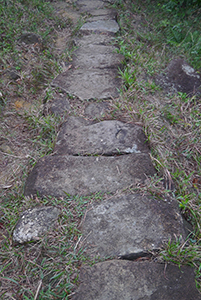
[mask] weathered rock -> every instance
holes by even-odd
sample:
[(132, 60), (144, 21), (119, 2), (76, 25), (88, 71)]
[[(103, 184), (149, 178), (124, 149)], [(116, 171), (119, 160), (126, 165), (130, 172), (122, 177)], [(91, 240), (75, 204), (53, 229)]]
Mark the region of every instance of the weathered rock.
[(86, 35), (78, 39), (77, 38), (73, 40), (75, 45), (79, 47), (87, 47), (91, 45), (110, 45), (111, 43), (111, 37), (107, 35), (102, 35), (93, 33), (86, 36)]
[(177, 201), (166, 201), (136, 194), (129, 194), (111, 198), (98, 204), (96, 203), (91, 206), (83, 222), (82, 227), (83, 238), (88, 246), (89, 253), (99, 255), (102, 257), (113, 256), (124, 256), (145, 251), (159, 249), (164, 245), (162, 244), (170, 239), (174, 240), (176, 235), (178, 238), (181, 234), (185, 239), (185, 232), (181, 215), (179, 214)]
[(93, 69), (114, 68), (116, 68), (121, 67), (121, 63), (124, 59), (123, 55), (116, 53), (116, 47), (112, 46), (88, 44), (84, 47), (85, 46), (81, 46), (79, 49), (74, 52), (74, 56), (73, 63), (76, 67), (78, 67), (82, 69), (84, 68), (88, 70)]
[(60, 213), (59, 209), (55, 207), (47, 206), (49, 207), (39, 207), (31, 209), (29, 209), (22, 214), (14, 230), (13, 235), (13, 241), (18, 243), (22, 243), (30, 241), (35, 241), (37, 240), (49, 230), (54, 224), (54, 223), (57, 219)]
[(70, 104), (68, 100), (66, 99), (55, 99), (51, 105), (50, 110), (53, 114), (58, 115), (62, 114), (70, 110)]
[(81, 268), (80, 279), (80, 285), (77, 292), (72, 298), (74, 300), (81, 300), (85, 299), (90, 300), (107, 300), (105, 299), (114, 300), (196, 300), (200, 300), (201, 296), (196, 289), (194, 278), (193, 269), (188, 266), (182, 266), (181, 269), (174, 265), (168, 264), (167, 267), (163, 264), (152, 263), (148, 262), (136, 262), (113, 260), (96, 264), (92, 267), (88, 267), (86, 266)]
[(99, 99), (99, 100), (104, 99), (115, 98), (119, 96), (117, 88), (121, 87), (122, 81), (118, 76), (118, 71), (114, 69), (94, 69), (90, 70), (84, 69), (71, 69), (59, 75), (53, 80), (52, 85), (60, 88), (66, 92), (71, 95), (77, 96), (80, 100)]
[(146, 177), (150, 175), (154, 175), (155, 171), (150, 159), (149, 155), (145, 153), (137, 154), (122, 155), (114, 157), (108, 157), (102, 156), (96, 157), (90, 156), (80, 157), (82, 156), (60, 155), (50, 156), (44, 157), (37, 162), (27, 179), (25, 189), (25, 195), (29, 195), (39, 193), (39, 195), (66, 196), (66, 193), (73, 195), (78, 194), (88, 195), (87, 194), (101, 191), (104, 192), (114, 192), (118, 189), (121, 189), (145, 181)]
[(114, 20), (96, 20), (98, 21), (93, 21), (85, 23), (80, 29), (81, 32), (101, 32), (99, 33), (103, 32), (106, 33), (113, 34), (117, 33), (119, 31), (119, 27), (118, 23)]
[(54, 151), (60, 155), (67, 154), (78, 155), (86, 155), (93, 154), (110, 155), (128, 153), (136, 153), (149, 152), (148, 144), (146, 143), (147, 139), (141, 127), (136, 125), (125, 123), (119, 121), (113, 120), (103, 121), (95, 124), (91, 124), (86, 121), (82, 121), (74, 117), (70, 117), (67, 122), (64, 123), (60, 132), (58, 136)]
[(190, 96), (194, 94), (201, 94), (201, 78), (199, 74), (186, 62), (182, 59), (174, 59), (176, 60), (172, 60), (163, 74), (156, 77), (156, 83), (162, 86), (164, 89), (169, 90), (173, 92), (177, 91), (185, 93)]
[(86, 107), (84, 112), (86, 116), (91, 117), (89, 118), (95, 119), (103, 117), (109, 110), (109, 104), (105, 102), (101, 102), (97, 103), (91, 103)]
[(79, 11), (82, 12), (90, 12), (96, 10), (101, 9), (105, 7), (105, 3), (103, 1), (95, 0), (97, 1), (85, 0), (80, 0), (76, 3), (79, 5)]
[(24, 42), (26, 44), (33, 44), (38, 43), (39, 45), (42, 41), (41, 37), (38, 35), (34, 33), (28, 32), (23, 34), (19, 37), (19, 41)]
[(87, 20), (88, 22), (92, 21), (105, 20), (116, 20), (117, 18), (117, 14), (114, 10), (108, 9), (97, 9), (95, 10), (91, 10), (90, 13), (91, 17)]

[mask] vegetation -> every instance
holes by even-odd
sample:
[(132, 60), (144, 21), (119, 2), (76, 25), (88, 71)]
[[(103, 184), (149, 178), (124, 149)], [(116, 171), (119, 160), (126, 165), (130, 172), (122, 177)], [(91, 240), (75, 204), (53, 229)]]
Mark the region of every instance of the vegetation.
[[(53, 91), (50, 85), (51, 80), (66, 67), (63, 61), (70, 61), (72, 49), (70, 41), (72, 35), (78, 32), (82, 19), (78, 20), (77, 26), (72, 26), (72, 22), (64, 16), (55, 13), (52, 5), (44, 0), (2, 0), (0, 4), (0, 98), (1, 122), (0, 155), (3, 162), (0, 167), (9, 170), (1, 176), (2, 183), (0, 217), (0, 242), (1, 246), (0, 255), (1, 259), (0, 272), (0, 299), (47, 299), (69, 299), (76, 285), (80, 264), (85, 261), (90, 262), (80, 241), (81, 234), (79, 228), (81, 219), (85, 214), (89, 203), (107, 197), (103, 195), (93, 195), (89, 197), (72, 197), (68, 195), (64, 198), (25, 198), (23, 194), (24, 183), (28, 170), (44, 155), (51, 153), (54, 147), (55, 139), (61, 124), (66, 119), (65, 114), (58, 117), (44, 111), (43, 104), (51, 101), (53, 94), (60, 95), (60, 90)], [(125, 1), (119, 0), (113, 5), (118, 10), (121, 33), (114, 39), (119, 45), (119, 52), (125, 56), (125, 68), (119, 71), (124, 82), (119, 99), (113, 101), (114, 110), (110, 118), (124, 118), (128, 121), (141, 123), (150, 142), (152, 159), (159, 175), (150, 179), (146, 186), (139, 186), (138, 191), (151, 193), (160, 198), (171, 197), (176, 198), (183, 215), (192, 226), (192, 230), (184, 244), (181, 239), (170, 241), (160, 252), (162, 259), (179, 264), (187, 264), (195, 267), (198, 289), (201, 281), (201, 117), (200, 96), (189, 96), (183, 93), (165, 93), (154, 81), (156, 74), (162, 72), (172, 58), (179, 57), (185, 58), (197, 71), (201, 70), (201, 46), (200, 1), (192, 0), (162, 0), (158, 1), (148, 0), (132, 0)], [(24, 245), (12, 245), (12, 232), (21, 212), (30, 207), (50, 204), (61, 208), (61, 214), (54, 232), (50, 232), (37, 243), (28, 243)], [(60, 52), (54, 44), (64, 29), (69, 35), (69, 39)], [(28, 31), (34, 33), (39, 40), (31, 45), (20, 41), (21, 36)], [(79, 104), (74, 104), (74, 113), (79, 114)]]
[(124, 33), (118, 37), (119, 48), (118, 52), (122, 53), (126, 60), (125, 70), (119, 72), (124, 81), (124, 87), (121, 91), (122, 95), (117, 105), (119, 109), (129, 114), (132, 120), (142, 123), (152, 148), (152, 158), (160, 178), (152, 178), (148, 186), (141, 188), (152, 193), (156, 196), (164, 198), (170, 196), (177, 199), (180, 209), (187, 221), (191, 223), (193, 229), (189, 234), (188, 239), (183, 245), (180, 239), (169, 242), (160, 255), (166, 260), (181, 264), (186, 264), (196, 267), (197, 286), (200, 287), (201, 277), (201, 186), (201, 113), (200, 95), (194, 95), (190, 97), (184, 93), (165, 93), (160, 87), (155, 84), (155, 76), (164, 70), (168, 63), (174, 58), (181, 57), (187, 60), (198, 72), (201, 66), (201, 56), (200, 17), (201, 9), (199, 1), (137, 1), (120, 2), (114, 5), (120, 9), (120, 23)]

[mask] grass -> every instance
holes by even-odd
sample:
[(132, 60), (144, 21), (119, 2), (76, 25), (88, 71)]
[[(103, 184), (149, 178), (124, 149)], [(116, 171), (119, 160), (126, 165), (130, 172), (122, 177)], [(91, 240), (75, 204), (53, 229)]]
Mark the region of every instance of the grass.
[(163, 71), (168, 62), (172, 59), (179, 56), (185, 58), (198, 72), (201, 66), (200, 61), (201, 47), (199, 34), (200, 30), (199, 18), (201, 11), (200, 5), (188, 6), (177, 9), (167, 6), (174, 1), (158, 1), (156, 6), (154, 1), (135, 1), (120, 2), (114, 6), (121, 7), (119, 21), (124, 33), (115, 39), (119, 44), (119, 53), (123, 54), (126, 60), (126, 65), (123, 71), (120, 71), (120, 75), (124, 82), (124, 87), (121, 91), (121, 98), (116, 105), (124, 113), (129, 115), (131, 120), (142, 123), (151, 146), (151, 157), (160, 177), (151, 179), (148, 185), (142, 189), (164, 199), (168, 195), (178, 200), (178, 204), (184, 217), (193, 226), (193, 230), (184, 244), (179, 240), (169, 242), (161, 253), (163, 259), (179, 264), (187, 264), (193, 266), (196, 271), (197, 286), (200, 290), (201, 274), (201, 160), (201, 111), (200, 96), (189, 97), (183, 93), (168, 94), (155, 84), (155, 75)]
[[(86, 260), (85, 250), (83, 247), (81, 239), (81, 233), (79, 229), (80, 222), (85, 213), (89, 203), (96, 199), (100, 199), (102, 195), (95, 195), (92, 197), (72, 197), (68, 196), (58, 199), (50, 197), (42, 199), (36, 198), (27, 198), (17, 195), (9, 195), (9, 199), (5, 199), (1, 207), (4, 213), (1, 224), (3, 231), (0, 254), (2, 263), (0, 271), (1, 291), (1, 299), (9, 299), (9, 295), (17, 295), (25, 299), (35, 299), (39, 286), (40, 290), (37, 299), (67, 299), (75, 288), (80, 264)], [(60, 209), (61, 213), (55, 228), (37, 242), (20, 245), (13, 245), (12, 240), (12, 231), (19, 217), (20, 213), (30, 207), (38, 207), (48, 205), (55, 206)]]
[[(82, 19), (78, 20), (78, 24), (73, 29), (71, 20), (63, 19), (53, 13), (53, 9), (48, 1), (38, 0), (30, 1), (26, 0), (16, 1), (0, 1), (0, 37), (0, 62), (1, 66), (0, 91), (1, 124), (0, 155), (8, 170), (3, 176), (2, 183), (0, 217), (1, 243), (0, 258), (0, 299), (69, 299), (77, 285), (79, 270), (81, 263), (93, 264), (96, 260), (90, 261), (82, 245), (80, 223), (90, 203), (107, 197), (99, 194), (88, 197), (66, 195), (64, 198), (25, 198), (23, 194), (24, 183), (28, 172), (40, 157), (52, 153), (56, 137), (61, 125), (65, 121), (66, 115), (58, 117), (43, 111), (43, 104), (51, 101), (54, 97), (54, 92), (50, 85), (51, 81), (63, 68), (64, 61), (71, 61), (72, 48), (69, 40), (63, 52), (58, 52), (53, 42), (63, 30), (68, 30), (71, 37), (76, 34), (82, 23)], [(186, 94), (166, 94), (154, 81), (155, 75), (161, 72), (173, 57), (184, 56), (195, 69), (200, 70), (200, 24), (199, 20), (200, 8), (196, 6), (177, 11), (172, 9), (169, 1), (158, 1), (156, 6), (154, 1), (129, 1), (125, 2), (120, 0), (114, 5), (118, 10), (121, 34), (114, 39), (119, 45), (119, 52), (125, 56), (125, 67), (119, 73), (124, 82), (119, 100), (112, 100), (113, 110), (108, 118), (115, 118), (142, 124), (151, 146), (151, 157), (159, 175), (147, 180), (147, 184), (138, 187), (137, 192), (150, 193), (159, 198), (173, 197), (178, 200), (178, 204), (184, 217), (194, 227), (184, 244), (181, 239), (172, 240), (164, 246), (160, 254), (163, 259), (178, 264), (187, 264), (195, 267), (197, 286), (200, 290), (201, 274), (201, 157), (200, 151), (201, 147), (201, 112), (200, 98), (194, 96), (189, 98)], [(21, 212), (29, 208), (43, 205), (52, 205), (61, 208), (61, 214), (53, 230), (36, 242), (22, 245), (14, 245), (12, 241), (12, 233)], [(22, 33), (26, 32), (27, 28), (41, 37), (42, 44), (20, 44), (19, 39)], [(74, 103), (78, 113), (82, 111), (81, 103)], [(13, 79), (8, 71), (12, 71), (19, 76)], [(55, 91), (58, 96), (62, 91)]]

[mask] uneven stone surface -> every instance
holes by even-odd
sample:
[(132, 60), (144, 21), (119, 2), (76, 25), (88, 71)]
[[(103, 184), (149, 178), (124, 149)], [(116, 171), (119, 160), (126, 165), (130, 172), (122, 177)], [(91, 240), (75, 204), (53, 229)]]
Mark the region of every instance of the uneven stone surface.
[(29, 209), (23, 213), (17, 223), (13, 233), (13, 241), (18, 243), (22, 243), (30, 241), (36, 241), (54, 225), (54, 223), (57, 219), (60, 213), (59, 209), (55, 207), (48, 206), (46, 207), (41, 207), (37, 208)]
[(187, 62), (182, 59), (176, 59), (171, 61), (164, 73), (164, 74), (157, 76), (156, 81), (156, 83), (160, 85), (167, 90), (173, 91), (173, 92), (177, 91), (181, 92), (186, 93), (190, 96), (194, 94), (201, 94), (201, 78), (200, 76)]
[(80, 29), (81, 31), (98, 32), (103, 32), (113, 34), (117, 33), (119, 31), (119, 27), (118, 23), (114, 20), (96, 20), (98, 21), (93, 21), (85, 23)]
[(66, 92), (71, 95), (77, 96), (81, 100), (100, 99), (98, 100), (104, 99), (108, 99), (112, 97), (115, 98), (119, 96), (117, 89), (117, 87), (120, 87), (122, 82), (118, 75), (118, 70), (110, 69), (94, 69), (90, 70), (86, 69), (71, 69), (59, 75), (53, 80), (52, 85), (60, 88)]
[(58, 115), (60, 115), (64, 113), (69, 111), (70, 109), (70, 104), (68, 100), (66, 99), (54, 99), (54, 100), (50, 108), (50, 110), (53, 114)]
[(87, 70), (91, 69), (95, 69), (100, 68), (98, 69), (109, 68), (114, 68), (120, 67), (122, 66), (121, 62), (123, 61), (124, 57), (120, 54), (116, 53), (116, 47), (112, 46), (100, 45), (89, 44), (84, 47), (83, 46), (74, 52), (74, 56), (73, 63), (75, 66), (79, 66), (79, 68), (86, 68)]
[(112, 41), (110, 36), (106, 35), (104, 35), (92, 33), (92, 34), (82, 36), (81, 38), (77, 39), (78, 38), (74, 39), (74, 41), (75, 45), (79, 47), (83, 47), (84, 50), (86, 46), (87, 47), (88, 47), (92, 45), (107, 45), (105, 46), (111, 45), (111, 43)]
[(31, 32), (28, 32), (23, 34), (19, 37), (19, 41), (22, 42), (24, 42), (26, 44), (33, 44), (38, 43), (39, 45), (42, 41), (41, 37), (40, 36), (36, 34)]
[(102, 117), (109, 111), (109, 107), (108, 103), (104, 102), (99, 102), (101, 103), (90, 103), (85, 109), (84, 114), (90, 118), (95, 119), (101, 118)]
[[(91, 257), (97, 255), (101, 257), (120, 257), (130, 261), (118, 260), (115, 259), (96, 264), (92, 267), (85, 266), (81, 268), (79, 288), (72, 298), (76, 300), (170, 300), (200, 300), (201, 298), (195, 286), (193, 270), (189, 267), (181, 267), (181, 271), (177, 266), (167, 265), (151, 262), (151, 253), (160, 248), (165, 242), (181, 235), (184, 240), (186, 236), (183, 223), (176, 200), (166, 199), (162, 200), (137, 194), (124, 194), (117, 196), (112, 196), (107, 200), (97, 203), (93, 203), (82, 220), (82, 244)], [(142, 128), (133, 124), (129, 124), (114, 120), (109, 120), (96, 123), (82, 118), (68, 117), (67, 121), (63, 124), (58, 136), (53, 155), (41, 158), (36, 164), (27, 179), (25, 187), (25, 195), (49, 195), (59, 197), (67, 194), (76, 195), (88, 195), (99, 191), (115, 193), (119, 190), (140, 184), (146, 184), (147, 176), (153, 176), (156, 172), (150, 159), (148, 146)], [(116, 53), (113, 37), (119, 30), (115, 11), (107, 7), (108, 2), (112, 3), (116, 0), (101, 1), (97, 0), (79, 0), (75, 3), (77, 10), (71, 9), (65, 12), (66, 4), (61, 3), (58, 13), (65, 17), (71, 17), (75, 24), (78, 16), (81, 12), (84, 18), (88, 17), (87, 22), (80, 29), (81, 37), (75, 39), (74, 43), (78, 48), (73, 55), (73, 61), (64, 69), (65, 71), (54, 79), (52, 85), (59, 88), (69, 94), (82, 100), (101, 100), (98, 104), (92, 103), (85, 108), (85, 115), (93, 119), (102, 117), (109, 107), (106, 100), (118, 97), (122, 82), (118, 70), (124, 57)], [(57, 219), (60, 211), (55, 208), (48, 207), (27, 211), (17, 224), (13, 236), (13, 240), (20, 243), (30, 240), (35, 240), (49, 229), (49, 225)], [(164, 84), (165, 88), (189, 93), (198, 92), (200, 83), (200, 75), (182, 60), (176, 60), (171, 63), (166, 70), (166, 74), (157, 78), (159, 84)], [(56, 114), (62, 114), (70, 108), (69, 102), (64, 99), (56, 98), (50, 110)], [(65, 49), (67, 32), (55, 44), (61, 49)], [(146, 254), (147, 262), (131, 261), (142, 254)], [(135, 21), (137, 30), (144, 20), (144, 16), (138, 16)]]
[(81, 300), (85, 299), (90, 300), (168, 300), (200, 300), (201, 296), (196, 289), (194, 280), (193, 268), (186, 266), (182, 266), (180, 270), (176, 265), (167, 264), (167, 268), (164, 264), (159, 264), (151, 262), (136, 262), (117, 260), (113, 260), (95, 264), (93, 267), (89, 267), (85, 266), (81, 268), (80, 277), (80, 285), (76, 294), (71, 298), (74, 300)]
[(79, 9), (79, 11), (82, 12), (86, 12), (91, 13), (91, 11), (102, 9), (104, 9), (106, 5), (103, 1), (98, 0), (94, 1), (88, 0), (78, 0), (77, 5), (78, 3)]
[(39, 195), (65, 196), (67, 192), (72, 195), (78, 194), (82, 194), (86, 195), (92, 193), (101, 191), (104, 192), (114, 192), (118, 189), (121, 189), (133, 185), (144, 182), (147, 176), (151, 176), (154, 175), (155, 171), (150, 159), (149, 155), (145, 153), (137, 154), (122, 155), (114, 157), (107, 157), (101, 156), (97, 157), (89, 156), (82, 157), (80, 156), (62, 155), (48, 156), (41, 159), (36, 164), (28, 177), (25, 187), (25, 195), (29, 195), (39, 193)]
[(83, 126), (84, 120), (79, 124), (79, 119), (75, 121), (75, 117), (71, 117), (68, 121), (64, 123), (60, 132), (57, 139), (56, 145), (54, 151), (58, 154), (62, 155), (65, 154), (80, 155), (93, 154), (110, 155), (126, 153), (140, 153), (149, 151), (146, 137), (141, 127), (136, 125), (131, 124), (127, 124), (119, 121), (113, 120), (104, 121), (94, 124), (87, 124), (87, 120)]
[(147, 197), (136, 194), (129, 194), (111, 198), (98, 204), (94, 204), (90, 207), (82, 226), (83, 239), (86, 241), (89, 246), (92, 245), (91, 249), (92, 253), (96, 253), (102, 257), (113, 256), (119, 256), (151, 250), (162, 248), (163, 243), (180, 235), (185, 237), (185, 233), (183, 227), (183, 222), (178, 210), (178, 206), (176, 201), (166, 201)]

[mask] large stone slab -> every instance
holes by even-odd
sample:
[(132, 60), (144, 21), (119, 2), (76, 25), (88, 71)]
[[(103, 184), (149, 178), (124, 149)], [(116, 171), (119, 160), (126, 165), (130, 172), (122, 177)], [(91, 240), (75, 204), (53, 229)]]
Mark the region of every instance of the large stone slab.
[(124, 256), (145, 251), (158, 249), (162, 247), (164, 242), (166, 242), (170, 239), (174, 240), (176, 235), (178, 238), (181, 234), (185, 238), (185, 233), (182, 218), (179, 213), (177, 201), (166, 201), (144, 196), (137, 194), (129, 194), (111, 198), (98, 204), (96, 203), (91, 206), (84, 220), (82, 228), (83, 238), (88, 246), (89, 252), (90, 253), (102, 256), (100, 257), (111, 256)]
[(88, 22), (92, 21), (105, 20), (116, 20), (117, 18), (117, 14), (114, 10), (103, 8), (105, 9), (101, 9), (91, 10), (90, 13), (91, 17), (87, 20)]
[(103, 1), (95, 0), (97, 1), (87, 0), (78, 0), (77, 3), (79, 7), (79, 11), (82, 12), (89, 12), (93, 11), (97, 9), (97, 10), (102, 9), (105, 7), (105, 3)]
[(200, 300), (201, 296), (197, 290), (195, 285), (193, 269), (188, 266), (182, 266), (180, 270), (177, 266), (168, 264), (167, 267), (163, 264), (152, 263), (148, 262), (134, 262), (114, 260), (96, 264), (92, 267), (82, 266), (80, 274), (80, 285), (72, 300), (81, 300), (85, 299), (90, 300), (152, 300)]
[(95, 32), (102, 32), (106, 33), (113, 34), (117, 33), (119, 31), (119, 27), (118, 23), (114, 20), (96, 20), (98, 21), (93, 21), (85, 23), (80, 29), (80, 31)]
[(122, 81), (119, 77), (117, 70), (113, 69), (95, 69), (89, 70), (84, 68), (82, 69), (71, 69), (59, 75), (53, 80), (52, 85), (60, 88), (69, 94), (75, 96), (77, 96), (80, 100), (99, 99), (99, 100), (104, 99), (115, 98), (119, 96), (117, 88), (120, 88)]
[(124, 59), (124, 57), (120, 54), (116, 53), (116, 47), (112, 46), (100, 45), (88, 44), (87, 46), (83, 47), (83, 46), (74, 52), (73, 64), (77, 67), (81, 68), (90, 69), (99, 68), (97, 69), (110, 68), (116, 68), (121, 67), (121, 63)]
[(115, 192), (115, 191), (137, 183), (144, 182), (147, 176), (154, 175), (155, 171), (148, 154), (143, 153), (141, 154), (133, 154), (110, 157), (101, 156), (97, 157), (86, 157), (66, 155), (62, 155), (48, 156), (41, 159), (37, 162), (27, 179), (25, 187), (25, 195), (29, 195), (38, 193), (40, 195), (64, 196), (68, 193), (73, 195), (78, 194), (88, 194), (101, 191), (104, 192)]
[(79, 38), (74, 39), (75, 46), (82, 47), (80, 46), (85, 47), (89, 46), (93, 44), (94, 45), (110, 45), (111, 43), (111, 37), (107, 35), (103, 35), (92, 33), (93, 34), (85, 35), (78, 39)]
[(124, 123), (119, 121), (113, 120), (109, 120), (100, 122), (95, 124), (91, 124), (83, 119), (83, 120), (74, 117), (70, 117), (67, 122), (64, 123), (58, 136), (56, 144), (54, 151), (58, 154), (62, 155), (67, 154), (77, 155), (75, 154), (84, 155), (93, 154), (110, 155), (126, 153), (136, 153), (149, 152), (148, 144), (147, 139), (141, 127), (133, 124)]

